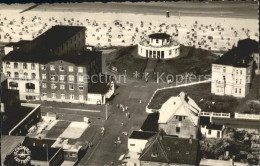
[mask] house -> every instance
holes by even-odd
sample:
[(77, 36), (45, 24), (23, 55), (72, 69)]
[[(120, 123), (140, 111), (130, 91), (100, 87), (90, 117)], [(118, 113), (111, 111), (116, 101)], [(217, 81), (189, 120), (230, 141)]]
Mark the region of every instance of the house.
[(210, 122), (210, 118), (208, 117), (200, 117), (200, 130), (202, 135), (206, 138), (222, 138), (223, 136), (224, 129), (224, 125), (215, 124)]
[(197, 138), (199, 125), (199, 114), (201, 110), (195, 102), (188, 95), (183, 92), (181, 92), (178, 96), (174, 97), (170, 97), (162, 106), (158, 113), (160, 113), (158, 122), (159, 126), (159, 130), (163, 130), (167, 135), (172, 135), (177, 136), (183, 138), (191, 138), (189, 137)]
[(165, 33), (156, 33), (148, 35), (148, 38), (143, 39), (138, 45), (138, 54), (143, 57), (150, 58), (164, 59), (168, 59), (176, 57), (180, 55), (180, 44), (176, 41), (171, 38), (171, 36)]
[(145, 146), (145, 145), (148, 141), (148, 139), (157, 134), (155, 133), (157, 132), (153, 132), (137, 131), (133, 131), (131, 135), (129, 136), (128, 141), (128, 148), (129, 152), (132, 152), (141, 153)]
[(199, 157), (198, 153), (199, 149), (199, 142), (197, 139), (187, 138), (179, 138), (175, 136), (166, 135), (162, 130), (155, 135), (151, 138), (150, 138), (146, 144), (144, 149), (141, 154), (139, 158), (141, 166), (155, 166), (160, 165), (164, 166), (177, 165), (184, 165), (188, 166), (195, 165), (199, 165)]
[(229, 51), (223, 55), (212, 64), (212, 74), (211, 89), (211, 93), (218, 95), (222, 95), (220, 96), (227, 95), (242, 98), (246, 96), (249, 92), (250, 87), (252, 79), (254, 67), (254, 59), (259, 64), (258, 44), (252, 44), (252, 42), (249, 38), (238, 42), (238, 46)]

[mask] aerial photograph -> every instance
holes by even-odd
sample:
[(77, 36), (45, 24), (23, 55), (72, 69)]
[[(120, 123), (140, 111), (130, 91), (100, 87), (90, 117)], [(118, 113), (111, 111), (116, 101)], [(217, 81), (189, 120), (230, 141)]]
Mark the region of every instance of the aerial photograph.
[(8, 166), (260, 166), (260, 68), (259, 45), (259, 2), (255, 0), (229, 0), (157, 1), (88, 1), (64, 0), (59, 2), (54, 0), (36, 0), (22, 1), (9, 0), (0, 2), (0, 10), (1, 102), (1, 166)]

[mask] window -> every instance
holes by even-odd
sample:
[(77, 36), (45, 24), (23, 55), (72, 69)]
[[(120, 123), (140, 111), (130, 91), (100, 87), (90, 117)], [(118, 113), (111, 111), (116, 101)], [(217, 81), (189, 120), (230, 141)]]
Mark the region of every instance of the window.
[(56, 89), (56, 85), (55, 84), (51, 84), (51, 89)]
[(242, 79), (240, 79), (240, 84), (242, 84)]
[(237, 88), (235, 88), (235, 93), (237, 93)]
[(242, 70), (240, 70), (240, 75), (242, 75)]
[(159, 41), (160, 40), (156, 39), (156, 43), (159, 43)]
[(41, 65), (41, 69), (43, 70), (46, 70), (46, 65)]
[(83, 95), (79, 95), (79, 100), (82, 101), (84, 100), (84, 96)]
[(65, 89), (65, 85), (63, 84), (61, 84), (60, 87), (60, 89)]
[(79, 87), (80, 92), (81, 91), (85, 90), (84, 89), (84, 88), (81, 84)]
[(31, 74), (31, 79), (35, 79), (36, 78), (36, 74), (34, 73)]
[(55, 66), (54, 65), (50, 65), (50, 70), (55, 70)]
[(10, 68), (10, 62), (6, 62), (6, 68)]
[(130, 146), (135, 146), (135, 144), (130, 144)]
[(239, 88), (239, 94), (241, 94), (241, 88)]
[(42, 79), (46, 79), (46, 74), (42, 74)]
[(7, 77), (11, 77), (11, 72), (7, 71)]
[(176, 127), (176, 133), (180, 133), (180, 127)]
[(34, 92), (35, 88), (35, 84), (31, 83), (26, 83), (26, 92)]
[(60, 75), (60, 81), (64, 81), (64, 75)]
[(238, 83), (238, 79), (236, 79), (236, 85)]
[(46, 83), (42, 83), (42, 88), (47, 88), (47, 84)]
[(61, 99), (65, 99), (65, 94), (61, 94)]
[(223, 67), (223, 72), (226, 72), (226, 67)]
[(172, 53), (172, 50), (169, 50), (169, 55), (173, 54)]
[(27, 69), (27, 64), (25, 63), (23, 63), (23, 69)]
[(55, 75), (53, 74), (51, 74), (51, 80), (54, 81), (55, 79)]
[(238, 70), (236, 70), (236, 74), (238, 75)]
[(73, 72), (73, 66), (69, 66), (69, 72)]
[(62, 71), (64, 71), (64, 66), (62, 64), (60, 67), (59, 65), (59, 70)]
[(28, 73), (25, 72), (24, 74), (24, 78), (27, 79), (28, 77)]
[(17, 69), (18, 69), (18, 63), (15, 62), (14, 64), (14, 68)]
[(78, 67), (78, 72), (83, 73), (83, 68), (82, 67)]
[(42, 95), (42, 97), (47, 97), (47, 93), (45, 92), (43, 92)]
[(14, 73), (15, 78), (19, 78), (19, 73), (17, 72)]
[(69, 81), (74, 81), (74, 76), (73, 75), (69, 75)]
[(74, 85), (69, 85), (69, 90), (74, 90)]
[(182, 116), (179, 116), (179, 121), (182, 121)]
[(208, 134), (211, 135), (211, 130), (208, 130)]
[(51, 98), (56, 98), (56, 93), (51, 93)]
[(33, 62), (31, 65), (31, 69), (34, 70), (35, 68), (35, 64)]
[(79, 82), (83, 82), (83, 76), (79, 76), (78, 79)]
[(71, 101), (72, 100), (74, 100), (74, 95), (72, 93), (70, 96)]

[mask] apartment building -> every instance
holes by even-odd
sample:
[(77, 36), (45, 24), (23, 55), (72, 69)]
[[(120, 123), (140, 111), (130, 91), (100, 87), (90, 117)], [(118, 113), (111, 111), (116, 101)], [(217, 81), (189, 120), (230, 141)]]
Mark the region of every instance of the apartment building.
[(69, 26), (53, 26), (53, 27), (36, 38), (31, 41), (12, 43), (7, 45), (5, 49), (6, 49), (8, 54), (3, 58), (2, 67), (3, 65), (3, 72), (7, 77), (7, 83), (9, 89), (19, 89), (20, 100), (40, 100), (41, 97), (40, 92), (40, 63), (54, 57), (62, 56), (69, 53), (73, 51), (80, 51), (84, 50), (85, 46), (85, 27), (75, 26), (77, 27)]
[(246, 39), (238, 42), (238, 47), (234, 48), (223, 55), (212, 64), (212, 72), (211, 93), (218, 95), (226, 95), (243, 98), (249, 93), (252, 77), (254, 71), (255, 63), (254, 59), (258, 53), (256, 53), (257, 49), (253, 48), (257, 46), (252, 46), (251, 41), (252, 40)]

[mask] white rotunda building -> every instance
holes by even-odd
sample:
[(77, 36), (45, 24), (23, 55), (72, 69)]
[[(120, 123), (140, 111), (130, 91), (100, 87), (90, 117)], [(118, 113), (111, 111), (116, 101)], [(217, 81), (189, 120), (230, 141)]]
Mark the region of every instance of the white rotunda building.
[(180, 55), (180, 45), (177, 41), (173, 40), (171, 36), (165, 33), (153, 33), (155, 34), (150, 34), (147, 39), (143, 39), (143, 40), (139, 42), (138, 47), (138, 54), (143, 57), (152, 58), (164, 59), (168, 59), (176, 57)]

